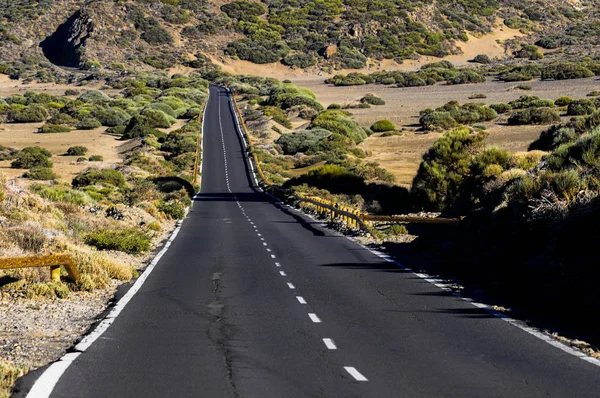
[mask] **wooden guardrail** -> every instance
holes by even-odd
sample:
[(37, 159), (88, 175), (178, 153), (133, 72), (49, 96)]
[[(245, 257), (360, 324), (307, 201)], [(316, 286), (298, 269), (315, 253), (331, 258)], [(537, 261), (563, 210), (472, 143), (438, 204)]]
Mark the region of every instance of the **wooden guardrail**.
[(62, 254), (53, 254), (45, 256), (34, 256), (10, 258), (0, 258), (0, 269), (32, 268), (37, 267), (50, 267), (50, 276), (53, 281), (60, 281), (60, 266), (62, 265), (67, 272), (71, 280), (77, 282), (79, 279), (79, 273), (70, 255)]
[(336, 203), (320, 198), (307, 196), (291, 192), (271, 183), (264, 173), (262, 169), (254, 148), (251, 137), (235, 97), (231, 94), (232, 101), (239, 118), (240, 123), (244, 134), (248, 142), (251, 154), (255, 167), (266, 190), (278, 197), (290, 197), (299, 202), (304, 202), (315, 206), (318, 213), (328, 213), (332, 219), (339, 219), (348, 224), (357, 228), (364, 230), (376, 238), (379, 238), (379, 233), (370, 226), (369, 221), (409, 223), (444, 224), (454, 224), (459, 222), (463, 218), (442, 218), (422, 217), (409, 215), (383, 216), (370, 215), (356, 210), (344, 207)]
[(206, 106), (206, 102), (202, 107), (201, 111), (196, 120), (201, 124), (201, 131), (197, 139), (196, 145), (196, 149), (194, 165), (193, 179), (192, 183), (196, 185), (197, 181), (199, 172), (199, 165), (201, 153), (200, 152), (201, 148), (202, 132), (202, 127), (204, 111)]

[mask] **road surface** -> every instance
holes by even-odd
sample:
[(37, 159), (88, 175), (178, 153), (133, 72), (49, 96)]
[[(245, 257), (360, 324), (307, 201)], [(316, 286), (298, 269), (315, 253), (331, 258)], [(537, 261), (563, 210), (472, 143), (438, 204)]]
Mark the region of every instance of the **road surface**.
[(573, 356), (440, 289), (409, 272), (390, 264), (348, 239), (326, 230), (309, 218), (274, 201), (253, 187), (226, 90), (212, 86), (205, 120), (202, 189), (176, 239), (146, 281), (108, 330), (71, 364), (53, 389), (52, 397), (466, 397), (597, 397), (600, 393), (600, 368)]

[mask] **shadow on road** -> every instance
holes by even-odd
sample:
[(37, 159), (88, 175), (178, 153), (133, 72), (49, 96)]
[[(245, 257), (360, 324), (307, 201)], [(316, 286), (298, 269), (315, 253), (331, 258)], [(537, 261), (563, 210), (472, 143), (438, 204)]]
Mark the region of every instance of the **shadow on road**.
[(379, 272), (400, 273), (407, 273), (409, 272), (399, 267), (392, 263), (385, 261), (374, 263), (336, 263), (322, 264), (321, 267), (329, 267), (345, 269), (356, 270), (367, 270)]

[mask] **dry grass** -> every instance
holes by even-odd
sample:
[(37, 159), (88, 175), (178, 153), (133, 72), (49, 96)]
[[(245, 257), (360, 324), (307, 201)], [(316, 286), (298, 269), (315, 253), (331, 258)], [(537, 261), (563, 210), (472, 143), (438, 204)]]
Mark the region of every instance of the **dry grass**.
[(0, 398), (8, 398), (10, 395), (10, 390), (16, 380), (17, 379), (27, 373), (27, 369), (23, 367), (17, 366), (10, 363), (1, 359), (0, 360)]
[[(77, 206), (69, 203), (46, 200), (27, 190), (25, 185), (17, 181), (2, 181), (0, 185), (0, 191), (4, 193), (4, 199), (0, 204), (0, 219), (3, 227), (0, 231), (0, 257), (17, 257), (37, 254), (66, 253), (73, 256), (81, 275), (81, 279), (77, 284), (69, 285), (51, 282), (48, 268), (29, 268), (0, 271), (0, 277), (7, 276), (12, 278), (1, 286), (0, 290), (15, 293), (23, 297), (66, 297), (71, 290), (91, 291), (108, 287), (112, 280), (127, 281), (138, 275), (135, 268), (140, 268), (144, 259), (140, 256), (133, 256), (118, 252), (110, 252), (98, 251), (84, 244), (85, 235), (90, 231), (105, 228), (117, 230), (134, 227), (144, 224), (159, 223), (162, 231), (170, 231), (170, 223), (162, 219), (157, 219), (142, 209), (120, 207), (126, 220), (118, 221), (105, 216), (106, 205), (95, 204), (99, 211), (91, 212), (89, 206)], [(159, 232), (152, 230), (152, 234), (158, 236)]]

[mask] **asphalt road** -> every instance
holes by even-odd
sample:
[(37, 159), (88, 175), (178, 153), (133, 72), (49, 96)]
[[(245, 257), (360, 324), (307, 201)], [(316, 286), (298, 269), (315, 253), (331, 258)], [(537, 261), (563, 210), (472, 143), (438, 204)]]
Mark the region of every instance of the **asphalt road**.
[(428, 282), (385, 261), (345, 237), (338, 236), (298, 212), (277, 203), (253, 188), (227, 94), (223, 89), (212, 87), (205, 121), (202, 189), (176, 240), (137, 293), (106, 332), (65, 371), (53, 391), (53, 397), (497, 397), (597, 397), (600, 393), (600, 368), (571, 355), (454, 296), (446, 294)]

